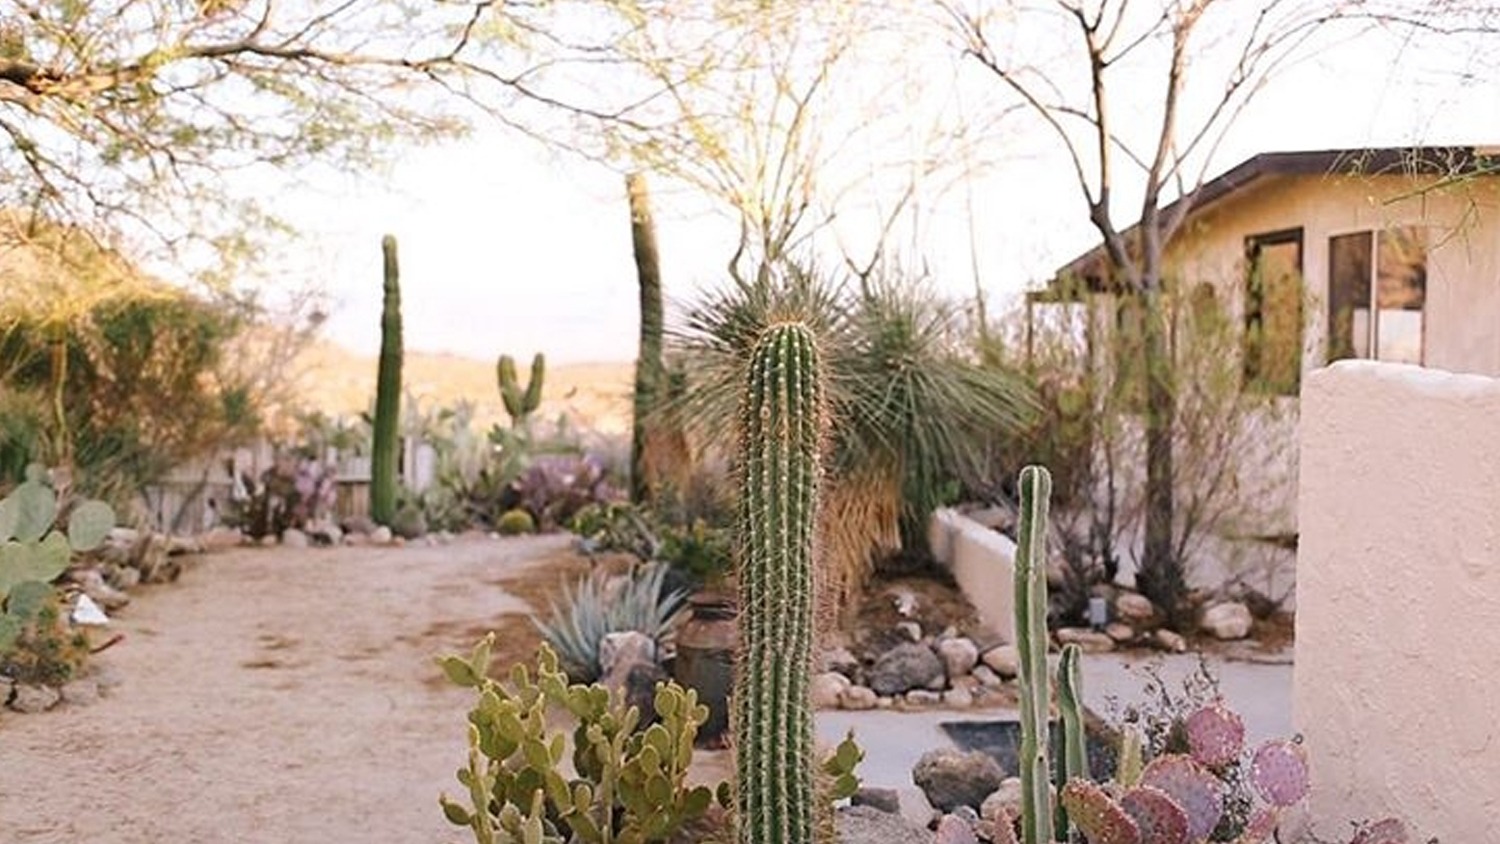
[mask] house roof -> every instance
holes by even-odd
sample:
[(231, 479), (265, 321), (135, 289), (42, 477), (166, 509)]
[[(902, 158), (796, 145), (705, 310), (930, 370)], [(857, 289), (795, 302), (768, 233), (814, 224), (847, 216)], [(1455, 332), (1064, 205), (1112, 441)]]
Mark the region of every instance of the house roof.
[[(1183, 201), (1192, 202), (1191, 211), (1197, 212), (1226, 197), (1249, 188), (1262, 179), (1274, 176), (1337, 175), (1391, 175), (1447, 177), (1481, 173), (1495, 173), (1500, 148), (1471, 146), (1417, 146), (1360, 149), (1272, 152), (1255, 155), (1203, 185), (1191, 196), (1177, 200), (1163, 209), (1164, 214), (1171, 214)], [(1102, 290), (1105, 286), (1100, 269), (1106, 258), (1102, 242), (1060, 267), (1044, 289), (1028, 294), (1033, 301), (1068, 299), (1070, 287), (1075, 296), (1077, 280), (1082, 280), (1090, 290)], [(1133, 226), (1125, 233), (1128, 240), (1137, 227)]]

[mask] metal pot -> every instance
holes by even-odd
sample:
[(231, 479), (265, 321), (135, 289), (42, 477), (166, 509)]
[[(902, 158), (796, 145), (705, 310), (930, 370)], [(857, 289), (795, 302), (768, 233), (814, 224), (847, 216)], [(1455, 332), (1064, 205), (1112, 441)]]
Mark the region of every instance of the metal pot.
[(676, 657), (673, 667), (673, 677), (680, 685), (696, 690), (699, 701), (710, 709), (708, 718), (698, 731), (699, 744), (720, 744), (729, 727), (729, 697), (732, 689), (734, 656), (738, 642), (737, 609), (734, 597), (728, 593), (704, 591), (696, 593), (688, 599), (689, 616), (676, 633)]

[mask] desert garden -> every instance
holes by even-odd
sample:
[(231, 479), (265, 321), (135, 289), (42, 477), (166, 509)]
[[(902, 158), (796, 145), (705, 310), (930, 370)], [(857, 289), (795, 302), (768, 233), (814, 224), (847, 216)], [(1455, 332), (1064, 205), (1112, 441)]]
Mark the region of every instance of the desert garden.
[[(35, 3), (0, 2), (0, 289), (0, 838), (7, 842), (420, 841), (490, 844), (1392, 844), (1481, 840), (1500, 801), (1491, 722), (1500, 456), (1500, 299), (1490, 293), (1499, 199), (1489, 147), (1356, 145), (1317, 152), (1259, 152), (1225, 171), (1215, 153), (1286, 74), (1292, 95), (1356, 81), (1375, 55), (1489, 62), (1498, 26), (1483, 3), (1160, 2), (679, 4), (646, 2)], [(1495, 74), (1412, 70), (1416, 90), (1467, 96)], [(1313, 143), (1313, 122), (1280, 128), (1277, 144)]]

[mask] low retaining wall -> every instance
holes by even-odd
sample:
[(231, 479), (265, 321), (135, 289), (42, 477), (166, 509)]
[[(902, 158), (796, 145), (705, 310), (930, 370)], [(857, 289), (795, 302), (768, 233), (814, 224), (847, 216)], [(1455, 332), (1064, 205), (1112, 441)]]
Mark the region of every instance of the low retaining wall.
[(979, 613), (981, 621), (1009, 642), (1015, 642), (1014, 621), (1014, 564), (1016, 546), (1008, 537), (952, 509), (944, 508), (934, 512), (929, 523), (929, 545), (935, 559), (949, 568), (956, 581)]
[(1298, 587), (1294, 715), (1312, 760), (1311, 816), (1323, 837), (1345, 834), (1348, 820), (1398, 816), (1407, 822), (1416, 841), (1435, 836), (1445, 842), (1495, 841), (1500, 807), (1500, 656), (1500, 380), (1369, 362), (1344, 362), (1310, 374), (1304, 382), (1301, 427)]

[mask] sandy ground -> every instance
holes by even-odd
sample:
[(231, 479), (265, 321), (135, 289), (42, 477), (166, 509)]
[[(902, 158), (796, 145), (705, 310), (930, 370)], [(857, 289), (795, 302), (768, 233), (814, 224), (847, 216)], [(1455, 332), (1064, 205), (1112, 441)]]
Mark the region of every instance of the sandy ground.
[[(114, 623), (127, 639), (95, 660), (121, 681), (108, 698), (87, 707), (62, 706), (41, 715), (0, 714), (0, 840), (8, 844), (176, 842), (421, 842), (432, 844), (470, 840), (443, 819), (437, 805), (438, 792), (458, 790), (452, 775), (465, 758), (464, 723), (470, 693), (444, 684), (432, 657), (466, 649), (490, 627), (523, 631), (515, 615), (530, 609), (519, 595), (584, 564), (567, 550), (568, 536), (460, 541), (441, 547), (242, 550), (200, 558), (175, 585), (141, 589)], [(534, 640), (510, 643), (517, 651), (534, 648)]]

